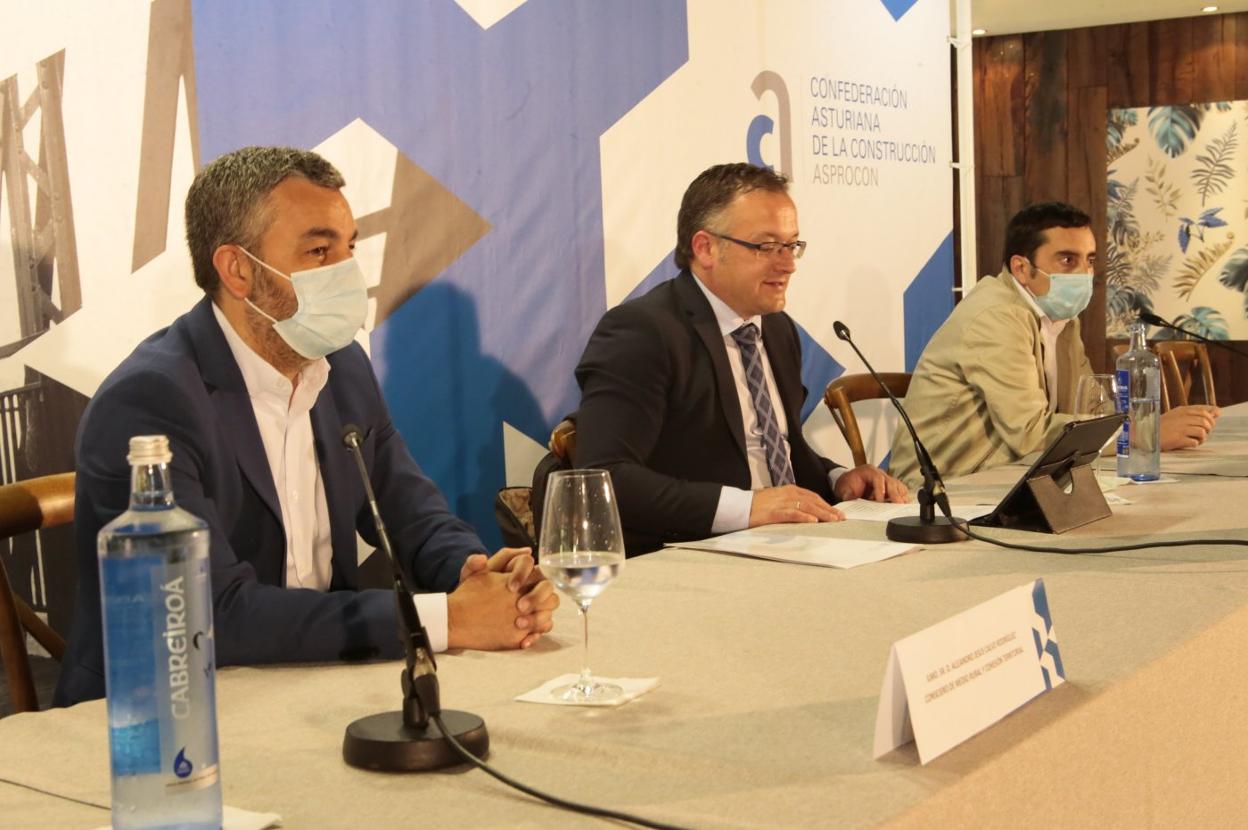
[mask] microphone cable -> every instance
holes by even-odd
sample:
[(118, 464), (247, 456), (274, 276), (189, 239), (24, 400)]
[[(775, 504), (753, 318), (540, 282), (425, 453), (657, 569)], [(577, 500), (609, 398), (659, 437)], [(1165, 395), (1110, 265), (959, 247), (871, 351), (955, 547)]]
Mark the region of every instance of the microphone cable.
[(951, 509), (942, 506), (942, 511), (956, 528), (970, 538), (1004, 548), (1031, 552), (1065, 554), (1094, 554), (1133, 551), (1157, 548), (1208, 545), (1223, 546), (1248, 546), (1248, 539), (1208, 539), (1200, 540), (1192, 539), (1148, 542), (1097, 547), (1064, 548), (1009, 542), (983, 535), (971, 530), (968, 520), (956, 520), (951, 516)]
[(681, 826), (664, 823), (647, 819), (627, 813), (568, 800), (544, 792), (524, 784), (502, 773), (468, 751), (443, 724), (441, 714), (430, 714), (430, 719), (437, 725), (445, 740), (467, 761), (501, 782), (532, 797), (558, 807), (583, 814), (622, 821), (657, 830), (687, 830)]

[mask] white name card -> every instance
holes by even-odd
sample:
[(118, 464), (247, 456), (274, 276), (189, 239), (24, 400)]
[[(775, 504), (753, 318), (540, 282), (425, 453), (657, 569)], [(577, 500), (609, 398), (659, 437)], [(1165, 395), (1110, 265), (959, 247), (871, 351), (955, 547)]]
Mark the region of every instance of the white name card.
[(1042, 579), (1037, 579), (895, 643), (890, 651), (877, 711), (873, 757), (877, 758), (914, 739), (922, 764), (927, 763), (1041, 694), (1064, 682), (1065, 674)]

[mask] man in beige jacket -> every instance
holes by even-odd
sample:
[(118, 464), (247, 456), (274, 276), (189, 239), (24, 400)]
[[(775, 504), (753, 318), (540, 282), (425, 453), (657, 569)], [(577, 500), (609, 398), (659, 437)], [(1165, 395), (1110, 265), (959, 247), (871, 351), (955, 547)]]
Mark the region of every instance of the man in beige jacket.
[[(1091, 298), (1096, 246), (1088, 215), (1070, 205), (1046, 202), (1023, 209), (1008, 224), (1001, 274), (981, 279), (930, 340), (913, 374), (904, 405), (941, 474), (948, 478), (1011, 462), (1046, 446), (1074, 416), (1075, 396), (1079, 378), (1092, 372), (1083, 347), (1078, 316)], [(1164, 451), (1197, 446), (1205, 440), (1219, 413), (1214, 406), (1176, 407), (1161, 417), (1161, 446)], [(893, 442), (889, 471), (912, 487), (922, 481), (909, 433), (898, 429)]]

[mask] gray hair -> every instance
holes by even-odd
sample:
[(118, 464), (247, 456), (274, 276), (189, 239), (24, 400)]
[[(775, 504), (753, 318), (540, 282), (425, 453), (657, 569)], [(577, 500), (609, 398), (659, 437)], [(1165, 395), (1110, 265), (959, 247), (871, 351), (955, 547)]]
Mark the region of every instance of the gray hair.
[(213, 254), (223, 244), (238, 244), (258, 255), (259, 242), (271, 224), (273, 218), (268, 208), (268, 194), (287, 177), (298, 176), (322, 187), (339, 189), (346, 183), (337, 169), (318, 154), (296, 148), (250, 146), (222, 155), (198, 173), (188, 192), (185, 205), (185, 227), (196, 283), (210, 296), (215, 296), (220, 281), (213, 262)]

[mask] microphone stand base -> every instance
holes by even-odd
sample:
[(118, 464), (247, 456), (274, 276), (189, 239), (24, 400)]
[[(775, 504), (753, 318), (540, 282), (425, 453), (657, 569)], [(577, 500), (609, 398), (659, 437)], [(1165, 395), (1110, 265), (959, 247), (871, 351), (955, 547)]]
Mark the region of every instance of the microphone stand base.
[(910, 516), (889, 520), (886, 529), (886, 536), (890, 541), (927, 545), (948, 543), (966, 540), (968, 535), (952, 522), (966, 524), (963, 520), (955, 517), (952, 521), (945, 517), (939, 516), (925, 522), (921, 517)]
[[(461, 756), (446, 740), (436, 724), (432, 720), (424, 728), (405, 726), (402, 711), (391, 711), (357, 719), (347, 727), (343, 743), (343, 759), (351, 766), (369, 770), (393, 772), (409, 772), (433, 770), (465, 763)], [(478, 716), (461, 711), (443, 710), (441, 717), (451, 734), (470, 752), (479, 758), (486, 758), (489, 746), (489, 736), (484, 721)]]

